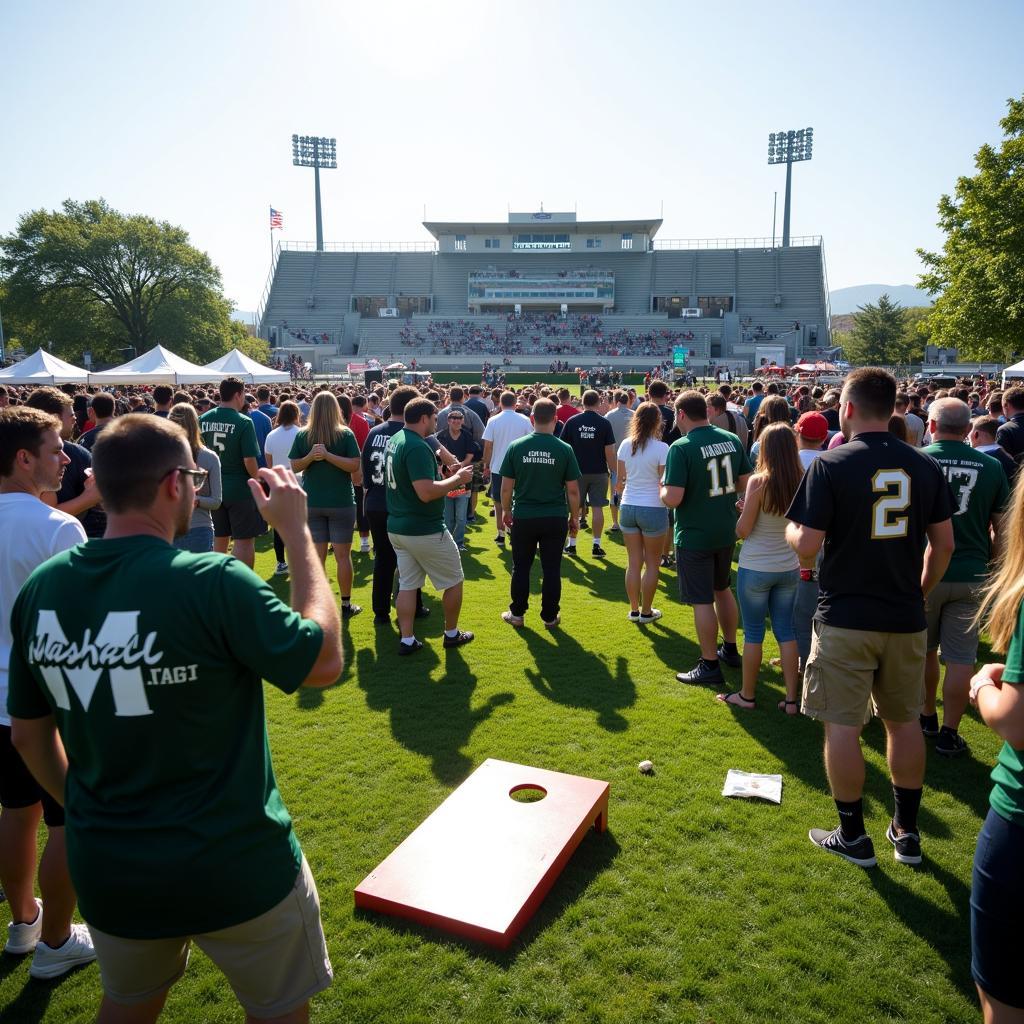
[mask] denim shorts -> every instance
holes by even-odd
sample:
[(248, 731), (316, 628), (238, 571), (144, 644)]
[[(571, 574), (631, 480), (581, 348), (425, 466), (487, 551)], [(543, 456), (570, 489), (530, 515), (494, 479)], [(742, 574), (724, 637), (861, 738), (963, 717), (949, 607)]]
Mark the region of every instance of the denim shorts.
[(668, 528), (668, 510), (664, 507), (653, 507), (625, 504), (620, 507), (619, 523), (621, 530), (624, 534), (634, 534), (641, 533), (645, 536), (655, 537), (663, 535)]
[(772, 630), (778, 644), (796, 640), (793, 624), (793, 611), (799, 579), (799, 571), (794, 569), (782, 572), (763, 572), (739, 567), (737, 581), (737, 595), (741, 612), (745, 642), (758, 644), (764, 641), (766, 618), (771, 617)]

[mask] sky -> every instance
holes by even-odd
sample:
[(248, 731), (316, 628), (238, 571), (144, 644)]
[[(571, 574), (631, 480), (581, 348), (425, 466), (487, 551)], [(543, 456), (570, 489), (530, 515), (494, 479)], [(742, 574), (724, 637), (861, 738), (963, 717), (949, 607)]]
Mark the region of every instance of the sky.
[(898, 2), (630, 0), (474, 0), (343, 0), (177, 0), (175, 4), (0, 0), (0, 94), (5, 146), (0, 168), (0, 234), (12, 232), (25, 211), (103, 196), (114, 208), (180, 224), (221, 270), (226, 295), (242, 310), (257, 309), (270, 265), (269, 206), (283, 211), (284, 229), (274, 240), (303, 241), (315, 238), (312, 171), (291, 166), (292, 133), (337, 137), (339, 169), (321, 172), (326, 241), (428, 241), (422, 214), (437, 220), (504, 220), (511, 210), (577, 210), (580, 220), (664, 216), (660, 239), (771, 236), (774, 192), (781, 234), (785, 168), (766, 164), (768, 133), (814, 126), (814, 159), (794, 166), (792, 234), (823, 236), (831, 289), (867, 283), (914, 284), (921, 267), (915, 249), (941, 246), (935, 205), (973, 165), (979, 145), (999, 142), (1007, 98), (1024, 95), (1024, 2)]

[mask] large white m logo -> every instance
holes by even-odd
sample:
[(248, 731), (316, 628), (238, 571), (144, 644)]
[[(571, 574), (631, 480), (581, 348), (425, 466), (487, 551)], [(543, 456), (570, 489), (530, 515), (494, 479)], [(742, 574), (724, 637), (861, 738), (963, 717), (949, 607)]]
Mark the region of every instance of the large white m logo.
[(65, 680), (71, 685), (83, 708), (87, 711), (103, 670), (108, 672), (117, 716), (140, 716), (152, 713), (147, 700), (140, 663), (152, 664), (161, 660), (162, 654), (151, 651), (155, 635), (150, 633), (141, 647), (138, 632), (139, 611), (109, 612), (98, 634), (92, 639), (88, 630), (80, 643), (69, 642), (54, 610), (39, 610), (35, 641), (30, 646), (30, 660), (38, 666), (58, 708), (70, 711), (70, 702)]

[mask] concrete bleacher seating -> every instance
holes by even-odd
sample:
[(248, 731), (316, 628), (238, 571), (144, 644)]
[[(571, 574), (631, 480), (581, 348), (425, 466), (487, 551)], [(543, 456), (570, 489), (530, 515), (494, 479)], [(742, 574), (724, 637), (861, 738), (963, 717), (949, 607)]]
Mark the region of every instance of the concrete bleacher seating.
[[(803, 357), (805, 348), (828, 345), (828, 309), (822, 250), (818, 244), (786, 248), (656, 249), (652, 252), (523, 253), (349, 252), (321, 252), (281, 249), (260, 323), (261, 337), (285, 323), (312, 333), (329, 332), (332, 344), (322, 357), (343, 357), (358, 350), (359, 359), (390, 354), (403, 359), (400, 332), (406, 321), (363, 317), (353, 312), (353, 297), (382, 297), (395, 306), (402, 297), (431, 298), (433, 314), (412, 316), (413, 326), (434, 319), (468, 320), (468, 272), (488, 268), (558, 272), (570, 268), (593, 267), (615, 273), (615, 308), (601, 314), (607, 334), (624, 329), (637, 333), (663, 328), (694, 332), (696, 338), (685, 343), (697, 360), (730, 359), (751, 362), (756, 344), (786, 344), (788, 361)], [(650, 312), (653, 296), (686, 296), (690, 305), (696, 305), (698, 296), (732, 296), (734, 311), (720, 318), (673, 320)], [(428, 347), (416, 357), (424, 362), (453, 362), (457, 357), (433, 356)], [(288, 347), (300, 347), (286, 332), (278, 330), (278, 343)], [(483, 316), (481, 322), (504, 326), (504, 316)], [(757, 326), (773, 337), (759, 340), (751, 336)], [(580, 360), (606, 358), (581, 351)]]

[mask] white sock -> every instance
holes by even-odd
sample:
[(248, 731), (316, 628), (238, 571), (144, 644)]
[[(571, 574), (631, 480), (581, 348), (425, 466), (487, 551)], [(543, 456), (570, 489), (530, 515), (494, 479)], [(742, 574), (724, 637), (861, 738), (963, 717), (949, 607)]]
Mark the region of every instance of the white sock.
[(601, 535), (596, 533), (593, 538), (593, 544), (595, 547), (600, 545)]
[(457, 636), (459, 632), (457, 627), (451, 630), (445, 629), (445, 635), (450, 638), (453, 638)]
[(568, 547), (571, 548), (575, 548), (576, 544), (576, 539), (574, 538), (569, 538), (568, 543)]
[(410, 646), (414, 645), (416, 643), (416, 639), (414, 635), (410, 637), (401, 637), (401, 643)]

